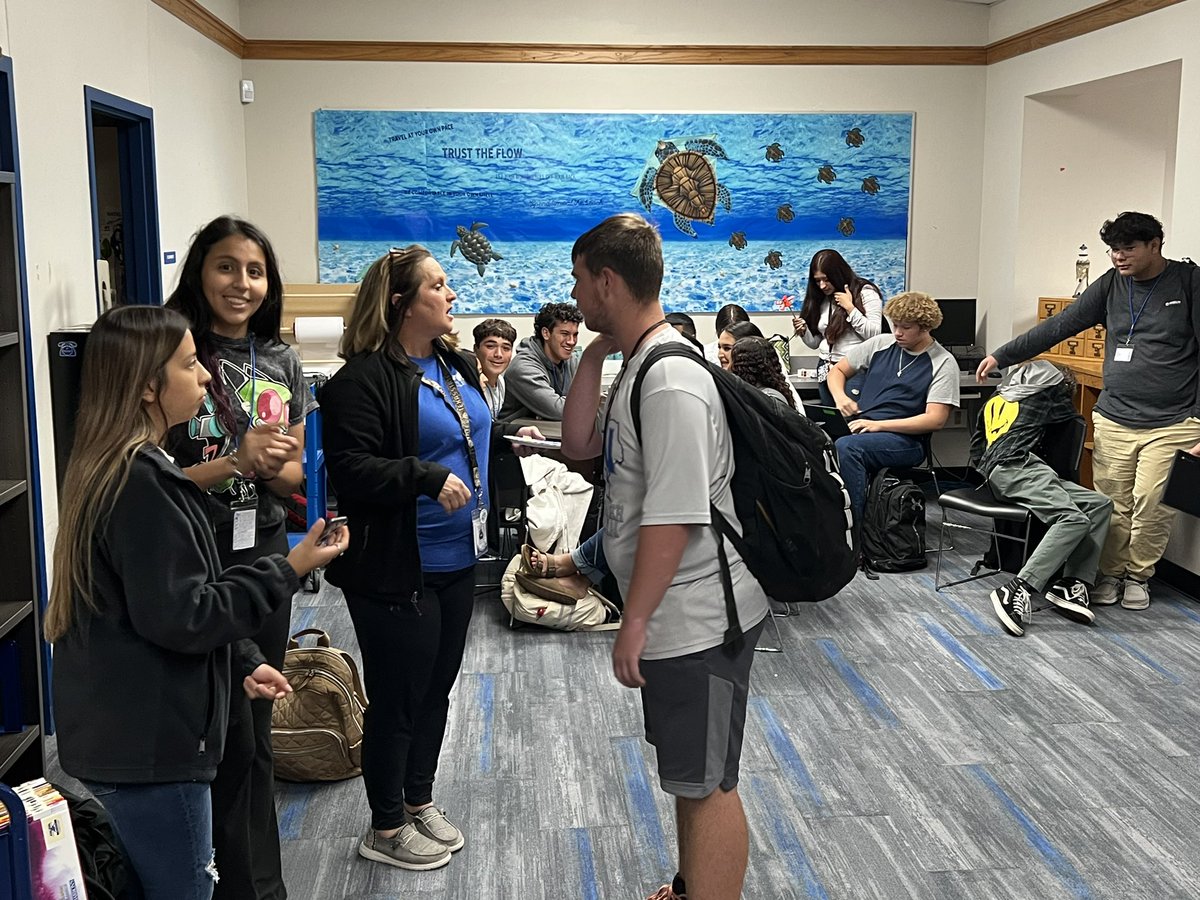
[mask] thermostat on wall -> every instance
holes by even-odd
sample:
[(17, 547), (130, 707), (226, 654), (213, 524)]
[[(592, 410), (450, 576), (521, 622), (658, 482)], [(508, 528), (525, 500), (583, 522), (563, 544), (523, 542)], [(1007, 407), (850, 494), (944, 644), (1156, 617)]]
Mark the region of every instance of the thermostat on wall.
[(254, 85), (252, 80), (244, 79), (240, 83), (240, 99), (243, 104), (248, 104), (254, 102)]

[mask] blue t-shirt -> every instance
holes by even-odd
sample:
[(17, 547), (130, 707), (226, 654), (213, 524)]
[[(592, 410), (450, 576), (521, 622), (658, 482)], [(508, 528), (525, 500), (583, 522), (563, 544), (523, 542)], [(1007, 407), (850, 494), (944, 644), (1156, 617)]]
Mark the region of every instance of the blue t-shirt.
[[(411, 359), (422, 370), (424, 379), (419, 391), (419, 455), (422, 460), (438, 463), (452, 470), (474, 494), (475, 488), (462, 429), (450, 392), (446, 388), (446, 373), (434, 357)], [(481, 505), (477, 498), (449, 516), (435, 499), (423, 496), (418, 498), (418, 539), (423, 571), (456, 571), (475, 564), (472, 530), (472, 512)], [(483, 490), (482, 507), (488, 507), (488, 467), (492, 418), (486, 402), (478, 390), (467, 384), (459, 373), (451, 371), (468, 413)], [(439, 385), (441, 393), (432, 388), (426, 381)]]
[(934, 340), (922, 353), (913, 354), (899, 347), (891, 334), (881, 334), (851, 348), (847, 353), (847, 360), (856, 371), (867, 370), (857, 402), (862, 418), (876, 421), (914, 417), (924, 413), (928, 403), (939, 403), (959, 407), (958, 368), (951, 354)]

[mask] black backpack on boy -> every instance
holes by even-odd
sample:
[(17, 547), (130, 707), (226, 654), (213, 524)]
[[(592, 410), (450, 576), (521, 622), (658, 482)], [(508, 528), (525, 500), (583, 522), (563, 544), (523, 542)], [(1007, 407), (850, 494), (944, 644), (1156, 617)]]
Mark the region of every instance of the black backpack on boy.
[(878, 471), (871, 482), (864, 511), (861, 533), (863, 563), (870, 570), (887, 573), (906, 572), (927, 567), (925, 536), (925, 494), (912, 480), (900, 478), (886, 468)]
[[(631, 388), (631, 413), (637, 438), (641, 442), (641, 388), (646, 374), (657, 361), (668, 356), (683, 356), (706, 368), (717, 386), (732, 438), (735, 469), (730, 486), (739, 523), (744, 531), (741, 537), (710, 501), (712, 528), (732, 543), (768, 596), (782, 603), (816, 602), (833, 596), (853, 578), (856, 570), (849, 497), (839, 472), (836, 454), (826, 432), (791, 410), (779, 411), (773, 400), (735, 375), (702, 359), (692, 348), (675, 342), (651, 349)], [(732, 632), (740, 634), (723, 540), (717, 542)]]

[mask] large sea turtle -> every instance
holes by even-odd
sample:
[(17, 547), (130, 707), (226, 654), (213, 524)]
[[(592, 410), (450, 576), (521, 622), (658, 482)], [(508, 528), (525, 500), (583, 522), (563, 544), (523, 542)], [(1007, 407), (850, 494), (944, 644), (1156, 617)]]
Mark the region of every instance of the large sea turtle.
[(675, 226), (687, 236), (698, 237), (691, 223), (698, 220), (712, 225), (718, 203), (728, 212), (733, 207), (727, 187), (718, 182), (713, 159), (728, 159), (727, 155), (713, 135), (684, 139), (684, 149), (680, 150), (677, 143), (663, 139), (658, 142), (653, 161), (648, 162), (639, 179), (634, 193), (648, 213), (656, 196), (672, 212)]
[(478, 222), (473, 222), (469, 231), (465, 226), (457, 226), (458, 239), (452, 242), (450, 252), (452, 258), (457, 248), (461, 249), (463, 257), (476, 265), (479, 275), (484, 277), (486, 265), (491, 261), (504, 259), (493, 251), (489, 241), (478, 229), (489, 227), (486, 223)]

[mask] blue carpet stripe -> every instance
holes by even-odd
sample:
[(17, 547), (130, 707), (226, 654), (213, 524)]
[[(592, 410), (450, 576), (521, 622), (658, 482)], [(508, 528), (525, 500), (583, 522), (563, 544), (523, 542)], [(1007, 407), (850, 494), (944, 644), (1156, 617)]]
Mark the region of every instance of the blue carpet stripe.
[(798, 836), (792, 827), (788, 812), (778, 805), (776, 795), (759, 776), (751, 776), (750, 785), (769, 822), (776, 847), (783, 858), (794, 885), (802, 885), (806, 896), (812, 900), (828, 900), (828, 896)]
[(811, 774), (790, 738), (787, 734), (768, 700), (760, 696), (749, 699), (749, 707), (760, 718), (767, 741), (773, 755), (797, 794), (807, 797), (811, 804), (818, 809), (824, 807), (825, 801)]
[(926, 615), (921, 615), (920, 619), (924, 628), (945, 650), (974, 675), (988, 690), (1002, 690), (1006, 686), (982, 664), (974, 654), (945, 629), (942, 625)]
[(586, 900), (599, 900), (599, 895), (593, 851), (589, 833), (584, 827), (573, 829), (580, 866), (580, 896)]
[(309, 802), (317, 785), (301, 784), (290, 784), (285, 787), (279, 786), (276, 792), (282, 796), (283, 803), (278, 815), (278, 827), (281, 840), (295, 840), (301, 838), (301, 833)]
[(313, 606), (308, 606), (293, 611), (292, 633), (296, 633), (300, 631), (313, 627), (319, 607)]
[(648, 867), (657, 872), (673, 870), (675, 864), (669, 859), (662, 828), (641, 749), (641, 739), (632, 737), (624, 737), (613, 740), (621, 755), (626, 788), (635, 835), (635, 843), (642, 853), (650, 853), (654, 858), (647, 860)]
[(1173, 609), (1194, 622), (1200, 622), (1200, 613), (1194, 607), (1194, 603), (1186, 602), (1173, 597), (1169, 598), (1164, 598), (1164, 602)]
[(872, 716), (880, 723), (888, 727), (899, 727), (899, 721), (882, 698), (843, 655), (834, 641), (827, 639), (817, 640), (817, 645), (833, 665), (838, 674)]
[(1075, 900), (1089, 900), (1093, 896), (1087, 884), (1072, 864), (1027, 814), (981, 764), (971, 764), (966, 767), (992, 794), (1011, 817), (1016, 821), (1029, 845), (1041, 858)]
[(993, 621), (981, 616), (973, 609), (955, 600), (947, 598), (945, 601), (948, 607), (961, 617), (967, 621), (979, 632), (986, 635), (1000, 635), (1004, 633), (1001, 627)]
[(490, 674), (480, 674), (477, 698), (481, 723), (479, 769), (481, 774), (490, 774), (493, 767), (494, 683), (494, 676)]
[(1124, 635), (1111, 631), (1107, 628), (1098, 628), (1099, 633), (1121, 648), (1148, 668), (1160, 675), (1171, 684), (1178, 685), (1182, 683), (1182, 678), (1165, 667), (1138, 647)]

